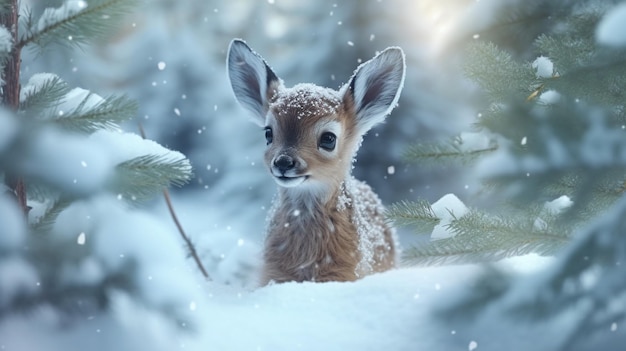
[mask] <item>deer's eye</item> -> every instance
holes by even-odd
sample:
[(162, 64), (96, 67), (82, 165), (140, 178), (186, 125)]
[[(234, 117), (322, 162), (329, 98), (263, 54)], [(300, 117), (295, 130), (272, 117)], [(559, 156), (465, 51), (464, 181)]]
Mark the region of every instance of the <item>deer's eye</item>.
[(265, 136), (267, 144), (268, 145), (272, 143), (273, 139), (273, 133), (271, 127), (265, 127)]
[(331, 151), (335, 149), (336, 143), (336, 135), (330, 132), (325, 132), (321, 135), (319, 143), (319, 147), (327, 151)]

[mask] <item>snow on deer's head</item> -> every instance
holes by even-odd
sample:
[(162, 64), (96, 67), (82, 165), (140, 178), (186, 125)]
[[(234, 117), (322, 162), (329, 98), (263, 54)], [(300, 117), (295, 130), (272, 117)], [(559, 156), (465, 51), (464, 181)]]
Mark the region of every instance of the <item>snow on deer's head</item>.
[(267, 145), (265, 161), (276, 181), (281, 187), (312, 190), (337, 189), (350, 172), (352, 160), (363, 135), (375, 125), (382, 122), (396, 105), (403, 85), (405, 69), (404, 54), (400, 48), (388, 48), (370, 60), (360, 65), (348, 82), (339, 91), (310, 84), (298, 84), (291, 88), (284, 87), (283, 83), (260, 56), (251, 50), (244, 41), (236, 39), (231, 42), (227, 59), (228, 73), (233, 91), (238, 102), (252, 113), (256, 124), (264, 128)]

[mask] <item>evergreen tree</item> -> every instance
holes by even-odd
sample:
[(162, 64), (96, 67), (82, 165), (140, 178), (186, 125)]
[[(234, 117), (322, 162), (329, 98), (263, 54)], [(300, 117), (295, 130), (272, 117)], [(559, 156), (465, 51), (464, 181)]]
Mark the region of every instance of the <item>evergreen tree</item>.
[[(551, 255), (568, 242), (575, 229), (609, 207), (622, 195), (624, 178), (617, 164), (609, 164), (618, 169), (592, 169), (588, 174), (574, 161), (584, 157), (598, 160), (602, 156), (580, 155), (587, 146), (585, 137), (601, 119), (608, 129), (621, 134), (624, 121), (620, 88), (624, 75), (624, 68), (614, 52), (596, 44), (594, 35), (600, 12), (596, 3), (590, 2), (589, 6), (574, 8), (564, 24), (568, 28), (539, 36), (535, 42), (537, 58), (529, 62), (518, 62), (508, 53), (489, 42), (478, 42), (467, 47), (465, 67), (466, 74), (485, 92), (488, 104), (479, 115), (474, 130), (440, 143), (414, 145), (407, 150), (406, 157), (416, 162), (436, 164), (446, 162), (475, 166), (485, 185), (482, 196), (504, 194), (508, 196), (490, 196), (489, 201), (497, 201), (498, 210), (470, 209), (466, 214), (449, 221), (448, 230), (455, 235), (408, 252), (408, 259), (418, 263), (429, 263), (432, 259), (442, 262), (460, 262), (499, 258), (531, 252)], [(391, 209), (390, 215), (397, 220), (417, 224), (428, 232), (441, 221), (427, 201), (398, 203)]]
[[(42, 60), (46, 58), (46, 48), (51, 45), (77, 49), (108, 34), (134, 6), (133, 0), (65, 1), (60, 7), (47, 9), (37, 18), (24, 6), (14, 0), (3, 3), (0, 15), (0, 63), (2, 74), (2, 109), (0, 113), (0, 174), (5, 184), (0, 202), (0, 320), (26, 312), (36, 320), (39, 314), (29, 314), (49, 307), (60, 321), (68, 322), (103, 313), (115, 302), (129, 296), (148, 308), (169, 313), (173, 319), (184, 318), (184, 314), (172, 309), (172, 296), (155, 297), (154, 288), (142, 282), (150, 274), (148, 263), (158, 264), (162, 257), (155, 257), (143, 249), (143, 240), (163, 240), (159, 235), (163, 230), (154, 226), (138, 209), (141, 202), (171, 185), (182, 185), (191, 178), (191, 166), (183, 155), (120, 129), (119, 123), (135, 116), (138, 104), (123, 95), (101, 96), (80, 88), (72, 88), (60, 77), (51, 73), (34, 74), (27, 80), (19, 75), (22, 49), (36, 50)], [(162, 289), (170, 282), (161, 281)]]
[[(558, 255), (554, 267), (536, 276), (516, 279), (503, 272), (491, 271), (475, 284), (477, 290), (463, 295), (462, 302), (446, 308), (445, 319), (466, 322), (461, 333), (482, 340), (478, 347), (485, 349), (587, 350), (616, 348), (626, 340), (620, 328), (626, 318), (623, 302), (626, 291), (622, 268), (626, 250), (625, 222), (626, 144), (624, 105), (626, 88), (626, 63), (623, 31), (615, 30), (625, 18), (626, 6), (615, 2), (585, 1), (573, 5), (563, 0), (557, 13), (560, 20), (534, 40), (535, 58), (524, 62), (514, 59), (510, 53), (489, 42), (478, 42), (468, 47), (465, 71), (485, 94), (487, 104), (479, 115), (474, 131), (442, 143), (414, 145), (406, 155), (419, 162), (458, 162), (474, 167), (485, 183), (483, 196), (493, 203), (492, 207), (464, 209), (450, 201), (442, 201), (444, 209), (424, 201), (398, 203), (390, 211), (390, 216), (400, 222), (414, 225), (421, 231), (430, 231), (443, 222), (448, 236), (407, 251), (406, 260), (419, 264), (482, 262), (533, 252), (543, 255)], [(534, 330), (550, 336), (525, 339)]]

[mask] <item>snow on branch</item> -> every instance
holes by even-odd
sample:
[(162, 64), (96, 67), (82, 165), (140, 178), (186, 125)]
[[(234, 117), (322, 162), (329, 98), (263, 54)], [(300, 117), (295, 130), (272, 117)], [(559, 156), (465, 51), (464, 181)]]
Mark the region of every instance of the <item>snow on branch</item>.
[(138, 107), (136, 102), (124, 96), (113, 96), (105, 98), (81, 88), (70, 89), (67, 84), (55, 74), (45, 73), (40, 73), (32, 76), (20, 92), (20, 112), (37, 119), (51, 121), (55, 124), (67, 130), (91, 133), (101, 129), (117, 129), (120, 122), (130, 119), (135, 115)]
[(119, 22), (130, 10), (135, 0), (94, 0), (90, 1), (80, 0), (66, 0), (59, 8), (47, 8), (36, 22), (31, 13), (27, 13), (26, 24), (26, 31), (16, 46), (20, 48), (32, 43), (42, 48), (49, 44), (54, 43), (70, 47), (79, 47), (95, 39), (109, 35)]
[(453, 219), (448, 226), (448, 230), (454, 233), (453, 237), (432, 241), (425, 245), (413, 247), (406, 251), (404, 259), (407, 263), (415, 265), (432, 265), (455, 264), (496, 261), (505, 258), (531, 253), (546, 255), (553, 254), (569, 242), (570, 231), (556, 224), (556, 218), (543, 214), (542, 225), (536, 225), (535, 216), (529, 216), (522, 219), (491, 215), (472, 209), (466, 215)]
[(186, 158), (172, 158), (165, 155), (143, 155), (123, 162), (117, 165), (115, 179), (113, 187), (116, 192), (127, 194), (137, 199), (144, 199), (154, 194), (171, 185), (181, 186), (188, 182), (191, 177), (191, 166), (189, 162)]
[(39, 73), (32, 76), (29, 80), (27, 84), (23, 86), (20, 92), (20, 105), (19, 109), (21, 112), (28, 111), (31, 113), (37, 113), (46, 109), (50, 109), (57, 105), (70, 90), (66, 82), (56, 75), (47, 73)]
[(417, 202), (409, 201), (402, 201), (391, 205), (387, 210), (386, 217), (399, 225), (413, 226), (417, 232), (431, 232), (436, 225), (441, 221), (435, 214), (429, 203), (425, 200), (418, 200)]
[(30, 228), (33, 232), (38, 233), (43, 233), (47, 232), (51, 230), (59, 215), (62, 212), (71, 204), (71, 201), (63, 199), (64, 200), (58, 200), (56, 201), (46, 209), (43, 215), (37, 219), (35, 223), (31, 224)]
[(100, 129), (117, 129), (120, 122), (131, 119), (135, 114), (137, 110), (137, 103), (123, 95), (104, 98), (79, 88), (75, 88), (67, 94), (67, 97), (76, 98), (82, 98), (76, 107), (68, 112), (61, 109), (64, 105), (58, 106), (57, 117), (53, 119), (54, 123), (66, 129), (90, 133)]

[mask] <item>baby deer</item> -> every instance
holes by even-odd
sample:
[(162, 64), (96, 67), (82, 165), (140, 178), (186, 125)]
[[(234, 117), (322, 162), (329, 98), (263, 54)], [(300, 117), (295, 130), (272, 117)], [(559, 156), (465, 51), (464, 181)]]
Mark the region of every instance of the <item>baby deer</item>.
[(228, 73), (234, 94), (239, 103), (253, 114), (255, 122), (264, 129), (267, 145), (264, 160), (279, 188), (278, 198), (270, 215), (264, 249), (264, 263), (262, 283), (294, 281), (353, 281), (367, 274), (386, 270), (394, 267), (396, 251), (394, 230), (384, 220), (384, 209), (378, 197), (368, 185), (351, 177), (352, 162), (364, 134), (375, 125), (382, 122), (396, 105), (403, 85), (405, 69), (404, 54), (400, 48), (388, 48), (369, 61), (359, 66), (347, 84), (338, 91), (309, 84), (300, 84), (288, 89), (261, 57), (250, 49), (245, 42), (236, 39), (231, 42), (227, 59)]

